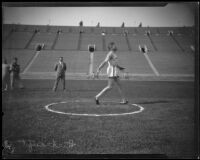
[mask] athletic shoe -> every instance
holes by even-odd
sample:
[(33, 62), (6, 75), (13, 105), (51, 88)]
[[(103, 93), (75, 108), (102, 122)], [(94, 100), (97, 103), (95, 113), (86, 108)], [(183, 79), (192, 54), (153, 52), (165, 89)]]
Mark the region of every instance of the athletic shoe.
[(119, 103), (121, 104), (128, 104), (128, 100), (124, 100)]
[(95, 101), (97, 106), (98, 105), (100, 104), (98, 98), (97, 100), (95, 96)]

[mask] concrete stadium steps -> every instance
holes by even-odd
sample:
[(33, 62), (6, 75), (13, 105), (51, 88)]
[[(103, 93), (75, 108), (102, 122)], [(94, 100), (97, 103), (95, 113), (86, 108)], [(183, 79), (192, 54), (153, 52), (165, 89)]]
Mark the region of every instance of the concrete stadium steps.
[(106, 48), (110, 42), (115, 42), (116, 45), (119, 51), (128, 51), (128, 45), (126, 41), (126, 37), (123, 35), (110, 35), (109, 34), (105, 35)]
[(60, 51), (56, 50), (52, 51), (52, 50), (47, 51), (43, 50), (44, 51), (41, 51), (27, 72), (55, 72), (54, 70), (55, 62), (56, 64), (59, 60), (59, 56), (60, 58), (62, 56), (67, 65), (67, 72), (70, 73), (88, 73), (89, 71), (89, 58), (90, 54), (88, 52), (68, 51)]
[(135, 27), (136, 33), (137, 34), (139, 34), (144, 35), (146, 32), (147, 28), (141, 27), (137, 27), (136, 29)]
[(174, 35), (174, 37), (179, 43), (183, 49), (187, 52), (192, 52), (191, 48), (190, 47), (191, 45), (195, 46), (195, 42), (194, 44), (195, 40), (196, 39), (192, 39), (192, 37), (183, 35)]
[(14, 32), (4, 41), (3, 46), (3, 48), (14, 49), (14, 48), (16, 49), (21, 48), (21, 49), (25, 48), (26, 45), (32, 36), (33, 33), (29, 32)]
[(55, 45), (55, 49), (60, 49), (73, 50), (77, 50), (78, 42), (79, 38), (79, 34), (67, 33), (61, 33), (61, 35), (60, 33), (56, 44)]
[[(148, 63), (145, 58), (144, 55), (139, 52), (130, 53), (128, 52), (118, 52), (119, 61), (119, 65), (126, 68), (125, 71), (131, 74), (150, 74), (154, 75), (154, 74)], [(95, 52), (94, 56), (94, 60), (93, 71), (95, 71), (96, 73), (97, 68), (105, 58), (107, 53), (108, 52)], [(101, 74), (106, 74), (107, 65), (102, 69)]]
[(93, 33), (94, 29), (94, 27), (82, 27), (82, 31), (87, 34), (89, 34)]
[(175, 51), (181, 51), (181, 50), (177, 44), (175, 42), (171, 36), (163, 35), (151, 35), (151, 38), (153, 41), (159, 52), (160, 51), (172, 51), (170, 52)]
[(50, 33), (44, 32), (46, 33), (39, 32), (37, 33), (36, 33), (29, 46), (27, 47), (30, 49), (35, 49), (36, 44), (40, 43), (41, 44), (45, 44), (45, 48), (43, 49), (51, 49), (51, 48), (56, 37), (56, 33), (52, 33), (48, 32)]
[(147, 47), (150, 51), (154, 51), (154, 49), (152, 45), (150, 40), (149, 40), (148, 36), (140, 35), (128, 35), (129, 40), (131, 48), (132, 48), (132, 51), (139, 51), (139, 45), (146, 45)]
[(117, 34), (123, 34), (123, 32), (125, 28), (115, 27), (113, 27), (114, 33)]
[(180, 74), (185, 75), (189, 74), (190, 75), (194, 75), (194, 56), (193, 56), (190, 54), (185, 54), (178, 52), (172, 52), (174, 53), (166, 52), (155, 52), (157, 53), (149, 54), (148, 55), (151, 61), (160, 74), (160, 75), (165, 74)]
[(102, 32), (102, 31), (101, 27), (95, 27), (93, 31), (95, 34), (101, 34)]
[(113, 27), (101, 27), (101, 30), (106, 32), (106, 34), (113, 34), (114, 32)]
[(2, 58), (4, 57), (6, 58), (8, 63), (10, 64), (13, 60), (14, 57), (17, 57), (18, 59), (18, 63), (20, 64), (21, 72), (23, 72), (23, 71), (26, 67), (32, 58), (35, 54), (35, 51), (33, 50), (17, 49), (2, 49)]
[(127, 30), (129, 34), (137, 34), (137, 31), (135, 27), (125, 27), (125, 30)]
[(156, 27), (150, 27), (146, 30), (149, 31), (150, 31), (151, 34), (159, 34), (158, 28)]
[(87, 34), (83, 33), (82, 36), (81, 44), (80, 49), (82, 51), (88, 51), (88, 45), (91, 44), (95, 44), (96, 48), (97, 51), (101, 51), (103, 50), (102, 37), (100, 34), (89, 34), (89, 33)]
[(11, 27), (13, 26), (7, 25), (3, 25), (2, 28), (2, 39), (3, 41), (6, 40), (11, 33), (13, 28)]

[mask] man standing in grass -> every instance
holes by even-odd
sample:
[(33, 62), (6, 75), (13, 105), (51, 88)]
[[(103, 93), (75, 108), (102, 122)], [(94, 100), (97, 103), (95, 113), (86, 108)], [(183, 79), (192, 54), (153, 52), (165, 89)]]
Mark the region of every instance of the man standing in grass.
[(56, 80), (54, 84), (53, 91), (55, 92), (57, 89), (58, 84), (61, 79), (63, 83), (63, 90), (65, 90), (65, 74), (67, 67), (66, 68), (66, 64), (67, 63), (63, 62), (63, 57), (60, 57), (58, 64), (57, 62), (55, 66), (56, 76)]
[(13, 60), (13, 61), (10, 68), (11, 85), (11, 90), (14, 89), (14, 86), (16, 82), (17, 82), (20, 89), (23, 89), (24, 87), (21, 81), (20, 74), (20, 65), (18, 64), (18, 60), (16, 56)]
[(7, 61), (4, 57), (2, 60), (2, 91), (7, 91), (10, 85), (10, 67), (7, 63)]

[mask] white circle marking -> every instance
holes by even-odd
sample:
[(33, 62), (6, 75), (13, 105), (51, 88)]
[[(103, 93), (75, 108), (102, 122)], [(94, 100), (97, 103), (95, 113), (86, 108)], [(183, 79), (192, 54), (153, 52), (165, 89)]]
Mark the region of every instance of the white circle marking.
[(144, 109), (143, 107), (137, 104), (132, 104), (130, 105), (136, 106), (140, 108), (138, 111), (124, 113), (120, 113), (106, 114), (95, 114), (79, 113), (75, 113), (63, 112), (54, 110), (49, 108), (51, 106), (62, 103), (69, 103), (67, 102), (59, 102), (55, 103), (47, 104), (45, 107), (45, 109), (51, 112), (55, 113), (68, 115), (79, 116), (96, 116), (94, 117), (103, 116), (116, 116), (125, 115), (129, 115), (139, 113), (143, 111)]

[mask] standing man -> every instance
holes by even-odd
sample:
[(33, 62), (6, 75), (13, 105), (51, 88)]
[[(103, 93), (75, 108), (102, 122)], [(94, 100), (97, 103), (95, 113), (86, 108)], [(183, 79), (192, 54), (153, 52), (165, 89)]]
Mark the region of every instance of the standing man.
[(65, 74), (67, 67), (66, 68), (66, 63), (63, 62), (63, 57), (60, 57), (58, 64), (57, 62), (55, 66), (55, 71), (57, 72), (56, 75), (56, 79), (53, 89), (54, 93), (56, 90), (60, 79), (61, 80), (63, 81), (63, 90), (65, 90)]
[(2, 91), (7, 91), (10, 85), (10, 67), (7, 63), (7, 61), (4, 57), (2, 60)]
[(21, 81), (20, 74), (20, 65), (16, 62), (18, 61), (17, 57), (14, 57), (13, 61), (11, 65), (10, 70), (11, 84), (11, 90), (15, 89), (14, 88), (15, 83), (17, 82), (20, 89), (24, 88), (24, 87)]

